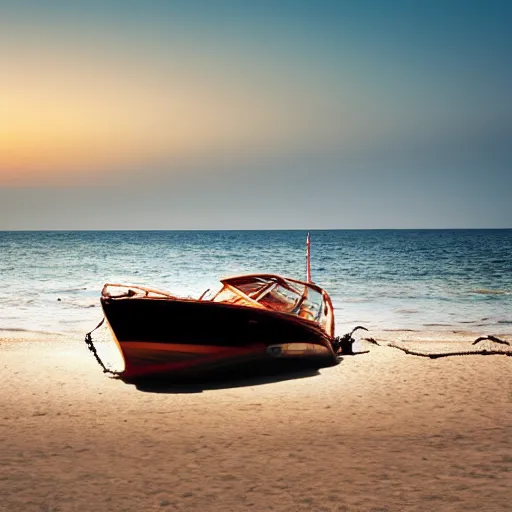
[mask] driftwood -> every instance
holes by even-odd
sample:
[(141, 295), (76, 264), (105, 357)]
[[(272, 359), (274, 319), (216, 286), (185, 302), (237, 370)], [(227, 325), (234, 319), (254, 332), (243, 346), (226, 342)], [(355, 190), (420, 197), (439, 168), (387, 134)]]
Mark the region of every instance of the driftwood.
[(497, 343), (506, 345), (510, 346), (510, 342), (503, 340), (492, 335), (487, 335), (489, 336), (481, 337), (477, 338), (471, 345), (475, 345), (481, 341), (485, 340), (489, 340)]

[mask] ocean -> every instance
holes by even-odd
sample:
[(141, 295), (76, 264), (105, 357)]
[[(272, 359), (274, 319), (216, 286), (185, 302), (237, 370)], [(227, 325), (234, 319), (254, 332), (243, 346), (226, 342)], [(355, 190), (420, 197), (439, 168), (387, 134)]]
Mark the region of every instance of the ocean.
[[(208, 288), (217, 288), (219, 278), (244, 273), (267, 272), (302, 279), (306, 276), (306, 230), (284, 231), (142, 231), (0, 232), (0, 331), (35, 331), (79, 335), (91, 330), (102, 317), (99, 296), (104, 283), (131, 283), (166, 290), (177, 295), (197, 297)], [(311, 280), (325, 288), (332, 298), (336, 317), (336, 334), (342, 334), (356, 325), (363, 325), (371, 330), (396, 329), (464, 330), (486, 334), (510, 334), (512, 330), (512, 230), (311, 230)]]

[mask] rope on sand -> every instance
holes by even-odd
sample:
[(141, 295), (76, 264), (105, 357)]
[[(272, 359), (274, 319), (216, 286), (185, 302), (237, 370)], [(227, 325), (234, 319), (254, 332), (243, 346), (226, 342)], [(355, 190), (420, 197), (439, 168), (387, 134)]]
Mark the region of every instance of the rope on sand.
[[(398, 349), (406, 353), (406, 354), (435, 359), (443, 357), (475, 355), (502, 355), (512, 357), (512, 351), (498, 350), (489, 350), (485, 349), (477, 351), (464, 351), (452, 352), (430, 353), (424, 353), (411, 350), (393, 343), (382, 345), (377, 342), (374, 338), (365, 338), (365, 341), (367, 341), (378, 346), (385, 346)], [(510, 346), (509, 342), (500, 339), (493, 336), (480, 337), (471, 344), (474, 345), (480, 341), (486, 339)]]
[(113, 371), (104, 364), (98, 353), (93, 341), (92, 337), (92, 333), (104, 324), (105, 318), (103, 318), (100, 322), (92, 331), (88, 332), (85, 336), (85, 342), (89, 350), (91, 351), (99, 365), (102, 367), (104, 373), (108, 374), (114, 377), (118, 377), (123, 373), (121, 372)]

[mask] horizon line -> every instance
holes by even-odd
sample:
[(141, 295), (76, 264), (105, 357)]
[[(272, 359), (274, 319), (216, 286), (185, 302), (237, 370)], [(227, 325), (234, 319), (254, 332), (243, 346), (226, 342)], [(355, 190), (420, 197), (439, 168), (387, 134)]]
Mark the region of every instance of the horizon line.
[(399, 227), (393, 228), (220, 228), (216, 229), (212, 228), (190, 228), (156, 229), (147, 228), (137, 229), (41, 229), (0, 229), (0, 233), (33, 232), (49, 233), (54, 232), (120, 232), (234, 232), (238, 231), (247, 232), (274, 231), (285, 231), (289, 232), (296, 231), (312, 232), (327, 231), (455, 231), (502, 230), (512, 230), (512, 227), (424, 227), (420, 228), (410, 227), (405, 228)]

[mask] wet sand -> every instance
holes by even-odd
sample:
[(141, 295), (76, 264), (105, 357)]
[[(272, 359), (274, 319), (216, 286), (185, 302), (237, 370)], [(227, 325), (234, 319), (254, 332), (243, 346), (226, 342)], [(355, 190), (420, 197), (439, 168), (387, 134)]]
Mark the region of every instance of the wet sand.
[[(512, 500), (512, 356), (473, 356), (430, 359), (411, 356), (393, 348), (360, 343), (370, 353), (345, 357), (338, 366), (310, 372), (205, 385), (142, 389), (105, 376), (79, 337), (0, 333), (0, 363), (2, 382), (0, 397), (0, 511), (32, 511), (171, 511), (175, 510), (252, 511), (510, 511)], [(471, 349), (472, 333), (392, 331), (369, 334), (380, 342), (392, 341), (432, 350)]]

